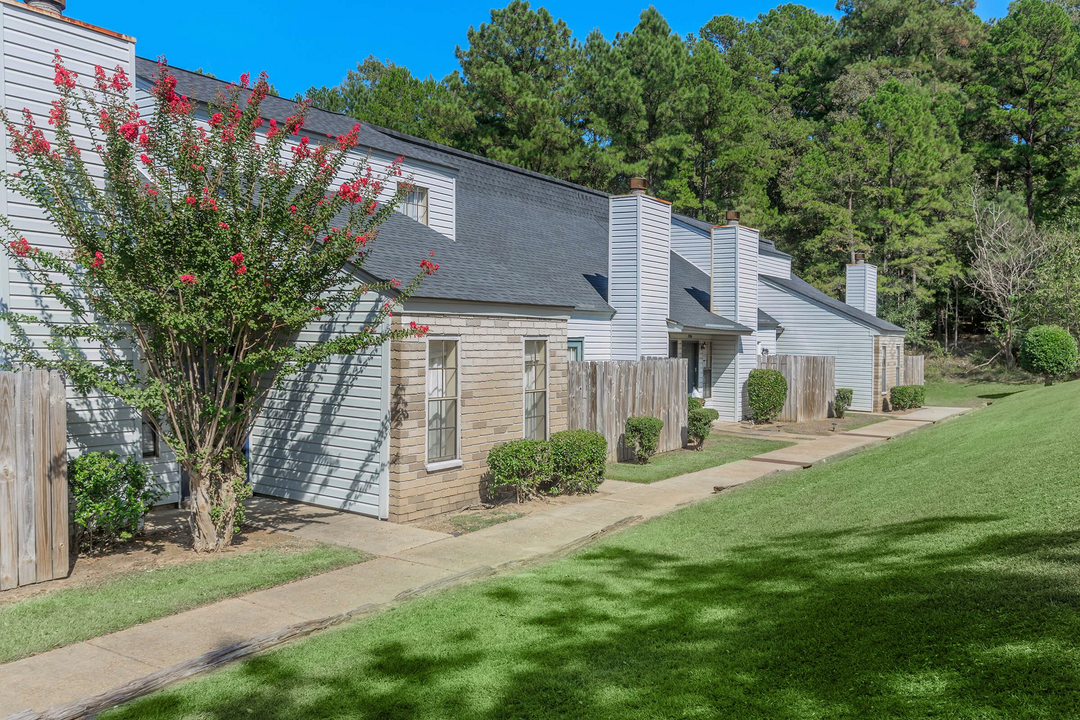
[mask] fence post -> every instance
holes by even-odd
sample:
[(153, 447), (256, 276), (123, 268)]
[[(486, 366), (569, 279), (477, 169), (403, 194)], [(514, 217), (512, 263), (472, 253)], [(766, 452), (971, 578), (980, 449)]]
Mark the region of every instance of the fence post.
[(15, 375), (9, 372), (0, 372), (0, 591), (18, 587), (18, 553), (15, 438), (13, 432), (16, 420), (15, 385)]

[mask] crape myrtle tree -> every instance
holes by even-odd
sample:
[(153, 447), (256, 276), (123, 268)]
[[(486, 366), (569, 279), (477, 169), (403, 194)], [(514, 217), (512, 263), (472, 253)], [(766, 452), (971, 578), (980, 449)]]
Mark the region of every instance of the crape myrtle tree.
[[(301, 102), (284, 122), (264, 119), (260, 107), (270, 88), (264, 73), (252, 87), (246, 75), (201, 112), (182, 94), (162, 61), (154, 84), (152, 114), (143, 118), (128, 96), (130, 82), (120, 67), (110, 74), (97, 67), (93, 87), (83, 87), (57, 54), (55, 84), (59, 91), (48, 120), (51, 140), (27, 110), (19, 123), (3, 114), (15, 166), (2, 177), (10, 190), (35, 202), (71, 247), (60, 253), (33, 246), (9, 218), (0, 218), (6, 252), (37, 287), (50, 311), (41, 316), (1, 313), (14, 332), (2, 346), (7, 364), (61, 369), (78, 391), (111, 394), (148, 417), (189, 475), (192, 500), (190, 522), (195, 551), (218, 551), (230, 545), (247, 493), (243, 446), (270, 393), (285, 378), (333, 355), (366, 353), (391, 340), (425, 334), (425, 326), (391, 329), (390, 315), (438, 265), (426, 257), (408, 282), (360, 284), (351, 270), (362, 264), (381, 225), (408, 186), (404, 181), (393, 199), (382, 201), (389, 178), (401, 175), (401, 157), (377, 174), (356, 147), (359, 125), (343, 136), (312, 139), (301, 134), (309, 104)], [(349, 308), (370, 292), (381, 292), (362, 329), (316, 342), (298, 342), (300, 330)], [(27, 328), (45, 325), (50, 333), (43, 347), (31, 341)], [(104, 183), (90, 172), (93, 164), (104, 168)]]

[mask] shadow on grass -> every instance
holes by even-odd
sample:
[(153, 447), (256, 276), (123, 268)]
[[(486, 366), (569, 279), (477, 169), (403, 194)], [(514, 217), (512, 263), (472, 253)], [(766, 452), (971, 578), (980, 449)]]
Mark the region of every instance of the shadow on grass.
[(1080, 712), (1080, 580), (1080, 532), (993, 533), (996, 515), (932, 517), (880, 527), (775, 535), (764, 540), (691, 555), (639, 550), (616, 542), (582, 553), (555, 571), (487, 583), (400, 618), (384, 618), (375, 637), (362, 623), (304, 648), (262, 656), (239, 667), (227, 681), (176, 689), (129, 708), (124, 717), (276, 718), (841, 717), (1067, 717)]
[(982, 394), (977, 396), (981, 399), (997, 400), (1017, 394), (1023, 391), (1019, 391), (986, 394)]

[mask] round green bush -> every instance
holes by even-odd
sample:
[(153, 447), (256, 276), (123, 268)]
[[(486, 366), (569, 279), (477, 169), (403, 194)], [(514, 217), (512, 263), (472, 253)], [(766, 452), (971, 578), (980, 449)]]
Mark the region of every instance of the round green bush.
[(543, 485), (550, 483), (552, 476), (552, 455), (550, 442), (540, 440), (518, 439), (494, 447), (489, 451), (487, 462), (490, 475), (490, 487), (494, 489), (506, 486), (513, 486), (517, 501), (521, 502), (528, 497), (538, 495)]
[(768, 423), (777, 417), (782, 409), (787, 397), (787, 381), (779, 370), (759, 369), (750, 370), (747, 382), (747, 391), (749, 403), (750, 417), (755, 423)]
[(853, 389), (849, 388), (837, 388), (834, 400), (834, 416), (839, 419), (843, 418), (846, 412), (850, 407), (853, 401)]
[(638, 463), (646, 464), (651, 456), (657, 452), (660, 435), (664, 422), (658, 418), (647, 416), (628, 417), (625, 424), (625, 444), (633, 453)]
[(143, 519), (163, 493), (160, 487), (153, 483), (149, 467), (134, 457), (121, 458), (114, 453), (88, 452), (68, 461), (68, 480), (70, 491), (76, 502), (74, 521), (79, 529), (79, 543), (82, 549), (91, 550), (130, 540), (141, 528)]
[(694, 442), (698, 450), (703, 449), (704, 442), (711, 431), (713, 421), (719, 418), (719, 413), (716, 409), (700, 407), (690, 408), (688, 419), (688, 435)]
[(1076, 340), (1063, 327), (1052, 325), (1040, 325), (1029, 329), (1024, 335), (1021, 347), (1020, 358), (1021, 367), (1031, 373), (1043, 376), (1049, 385), (1054, 378), (1068, 375), (1076, 370), (1078, 361), (1078, 348)]
[(555, 485), (553, 489), (555, 493), (593, 493), (604, 480), (607, 458), (607, 441), (602, 434), (588, 430), (580, 429), (563, 431), (552, 434), (550, 441), (552, 462), (552, 474)]

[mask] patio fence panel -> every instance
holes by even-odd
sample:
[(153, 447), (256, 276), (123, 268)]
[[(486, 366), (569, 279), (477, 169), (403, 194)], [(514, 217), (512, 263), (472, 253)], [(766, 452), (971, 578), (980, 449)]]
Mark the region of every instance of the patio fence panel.
[(835, 356), (802, 356), (782, 354), (772, 354), (764, 358), (764, 368), (778, 370), (787, 379), (788, 387), (787, 398), (777, 420), (784, 422), (799, 422), (827, 418), (833, 410), (835, 395)]
[(34, 369), (0, 373), (0, 591), (67, 576), (69, 569), (69, 500), (67, 476), (67, 427), (65, 382), (60, 372)]
[(924, 355), (903, 355), (904, 369), (904, 384), (909, 385), (924, 385)]
[(630, 461), (634, 455), (625, 443), (625, 421), (632, 416), (654, 416), (665, 422), (660, 437), (658, 453), (682, 448), (686, 441), (687, 419), (687, 383), (688, 363), (686, 359), (656, 359), (636, 361), (570, 361), (569, 366), (569, 428), (593, 430), (602, 434), (608, 441), (608, 461)]

